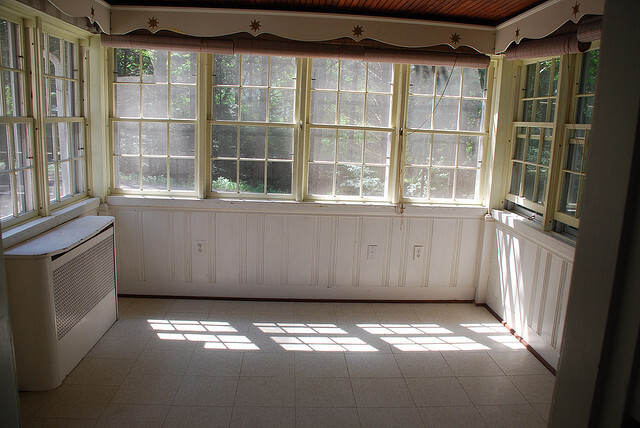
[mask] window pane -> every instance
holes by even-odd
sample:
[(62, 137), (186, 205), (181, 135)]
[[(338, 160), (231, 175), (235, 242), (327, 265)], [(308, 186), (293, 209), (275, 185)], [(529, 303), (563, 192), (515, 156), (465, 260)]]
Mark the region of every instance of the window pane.
[(546, 187), (548, 172), (548, 168), (540, 168), (538, 175), (538, 181), (537, 185), (536, 194), (534, 201), (541, 204), (545, 204), (546, 200)]
[(13, 211), (11, 189), (10, 181), (11, 175), (10, 173), (0, 174), (0, 217), (4, 219), (4, 218), (13, 216)]
[(431, 142), (432, 134), (418, 133), (411, 133), (406, 137), (405, 162), (406, 164), (429, 165), (429, 160), (431, 156)]
[(364, 131), (342, 130), (338, 130), (338, 139), (337, 162), (353, 162), (358, 163), (362, 162), (363, 147), (364, 139)]
[[(117, 82), (140, 82), (140, 49), (114, 49), (114, 57), (115, 67), (114, 80)], [(151, 64), (147, 56), (145, 56), (144, 67), (149, 67)]]
[(407, 118), (407, 127), (414, 129), (431, 129), (433, 98), (421, 96), (411, 96), (409, 99), (408, 113)]
[(315, 92), (311, 92), (311, 104), (310, 119), (311, 123), (322, 124), (336, 124), (336, 111), (337, 93), (333, 92)]
[(592, 121), (593, 110), (594, 96), (588, 96), (584, 97), (577, 98), (576, 115), (575, 122), (581, 124), (590, 124)]
[(167, 158), (142, 158), (142, 186), (143, 190), (160, 190), (162, 191), (167, 190)]
[(18, 213), (21, 214), (29, 212), (34, 210), (33, 195), (33, 190), (35, 186), (33, 182), (32, 173), (30, 169), (16, 172), (16, 180), (17, 182), (16, 187), (18, 207)]
[(310, 129), (310, 161), (329, 161), (333, 162), (335, 157), (336, 143), (336, 130), (326, 129)]
[(386, 127), (390, 126), (391, 114), (391, 95), (376, 95), (371, 94), (367, 95), (366, 108), (366, 118), (365, 123), (367, 126)]
[(116, 157), (114, 160), (114, 183), (116, 188), (130, 190), (139, 190), (139, 178), (140, 170), (138, 157)]
[(584, 155), (583, 151), (585, 147), (581, 144), (569, 143), (567, 153), (565, 165), (565, 169), (577, 172), (581, 172), (582, 168), (582, 163)]
[(426, 198), (428, 194), (427, 186), (428, 184), (428, 168), (422, 168), (406, 167), (404, 173), (403, 196), (407, 197)]
[(559, 211), (570, 215), (575, 216), (578, 208), (578, 195), (580, 184), (580, 176), (576, 174), (564, 173), (562, 183), (562, 190)]
[(64, 76), (63, 69), (63, 59), (62, 55), (63, 51), (62, 44), (63, 46), (63, 41), (56, 37), (49, 35), (45, 36), (48, 42), (48, 53), (49, 55), (48, 60), (45, 64), (45, 73), (48, 74), (61, 77)]
[(75, 187), (73, 191), (75, 194), (82, 193), (86, 191), (85, 184), (86, 180), (85, 169), (85, 164), (84, 160), (76, 160), (72, 162), (74, 162), (75, 176), (75, 184), (74, 182)]
[(529, 100), (523, 102), (523, 107), (522, 120), (526, 122), (530, 122), (533, 121), (533, 101)]
[(64, 101), (65, 97), (64, 92), (64, 80), (51, 78), (49, 79), (45, 79), (45, 115), (54, 117), (61, 116), (65, 116)]
[(296, 84), (295, 77), (296, 79), (296, 59), (291, 57), (271, 57), (271, 66), (270, 85), (273, 87), (280, 87), (295, 88)]
[(557, 94), (558, 84), (559, 74), (560, 64), (560, 60), (561, 59), (557, 58), (553, 60), (552, 85), (551, 83), (552, 88), (551, 95), (555, 97)]
[[(238, 127), (230, 125), (213, 125), (212, 130), (212, 157), (236, 157), (237, 155)], [(233, 177), (235, 184), (235, 171)]]
[(258, 121), (262, 122), (266, 121), (267, 115), (267, 96), (268, 90), (266, 89), (252, 88), (241, 88), (241, 120), (246, 121)]
[(430, 197), (440, 199), (452, 199), (453, 197), (454, 169), (446, 169), (434, 168), (431, 170), (430, 191)]
[(287, 162), (268, 162), (267, 167), (267, 188), (268, 193), (272, 193), (291, 194), (292, 190), (292, 171), (293, 163)]
[(265, 165), (264, 162), (248, 161), (239, 161), (240, 188), (240, 192), (255, 193), (264, 193), (264, 169)]
[(458, 129), (458, 117), (460, 105), (460, 100), (443, 98), (436, 107), (434, 113), (434, 129), (450, 130), (454, 130)]
[(458, 135), (434, 134), (433, 138), (432, 159), (432, 165), (449, 166), (455, 166), (456, 158), (456, 152), (458, 139)]
[(339, 124), (344, 125), (363, 125), (364, 107), (364, 103), (365, 97), (364, 93), (345, 93), (343, 92), (339, 94)]
[(410, 65), (410, 94), (433, 94), (434, 86), (435, 66), (419, 65)]
[(368, 63), (368, 73), (367, 90), (371, 92), (377, 92), (390, 93), (392, 92), (393, 76), (393, 65), (389, 63)]
[[(162, 123), (149, 122), (145, 123), (142, 123), (142, 155), (167, 155), (167, 123)], [(143, 174), (144, 172), (144, 164), (143, 166)]]
[(140, 154), (139, 141), (139, 123), (135, 122), (114, 122), (114, 150), (115, 154), (125, 154), (136, 155)]
[(21, 54), (20, 47), (20, 27), (16, 24), (12, 22), (0, 19), (0, 49), (1, 53), (0, 60), (0, 64), (5, 67), (12, 68), (19, 68), (18, 62), (18, 58)]
[(220, 192), (237, 192), (236, 178), (237, 168), (237, 161), (233, 160), (216, 160), (212, 162), (212, 190)]
[(239, 101), (238, 96), (239, 89), (235, 88), (225, 88), (215, 87), (213, 94), (213, 120), (238, 120), (238, 115), (239, 111), (238, 106)]
[(77, 68), (75, 57), (76, 53), (75, 44), (70, 42), (64, 41), (65, 51), (65, 62), (64, 66), (65, 70), (65, 76), (68, 78), (76, 78)]
[(114, 84), (115, 108), (115, 116), (122, 118), (131, 118), (140, 117), (140, 88), (138, 85), (118, 84)]
[(196, 86), (184, 86), (172, 85), (171, 90), (170, 109), (172, 118), (189, 119), (196, 119)]
[(63, 199), (71, 195), (71, 187), (72, 183), (71, 172), (71, 162), (63, 162), (58, 165), (59, 191), (60, 199)]
[(336, 165), (336, 195), (351, 196), (360, 196), (360, 184), (362, 167), (359, 165)]
[(367, 164), (382, 164), (387, 165), (390, 154), (391, 142), (391, 133), (378, 131), (365, 131), (365, 138), (364, 161)]
[(242, 77), (242, 86), (267, 86), (268, 82), (268, 56), (246, 55), (242, 55), (242, 69), (241, 73)]
[(478, 196), (479, 170), (471, 169), (458, 169), (456, 176), (456, 199), (476, 199)]
[(535, 184), (536, 184), (536, 173), (537, 167), (530, 165), (525, 165), (524, 184), (523, 194), (524, 198), (529, 200), (533, 200)]
[(461, 77), (462, 75), (460, 67), (455, 67), (437, 66), (436, 85), (436, 95), (455, 96), (460, 96), (461, 84)]
[(79, 95), (77, 92), (77, 86), (76, 82), (68, 81), (65, 84), (65, 98), (64, 103), (65, 107), (65, 111), (64, 115), (68, 117), (73, 117), (80, 116)]
[[(286, 159), (293, 160), (293, 152), (294, 132), (293, 128), (268, 128), (268, 159)], [(273, 168), (279, 168), (277, 165)]]
[(534, 97), (535, 86), (536, 70), (536, 63), (527, 65), (526, 70), (526, 76), (525, 93), (524, 98), (530, 98)]
[(171, 158), (169, 162), (170, 174), (170, 189), (177, 191), (193, 191), (195, 188), (195, 159), (179, 159)]
[(256, 127), (240, 126), (240, 158), (254, 158), (263, 159), (265, 158), (266, 138), (266, 129), (263, 127)]
[(168, 118), (168, 85), (142, 85), (142, 98), (143, 102), (142, 115), (146, 118)]
[(535, 105), (535, 116), (534, 121), (541, 122), (550, 121), (554, 120), (548, 114), (547, 110), (548, 104), (548, 99), (542, 100), (536, 100)]
[(540, 62), (538, 74), (538, 90), (536, 96), (548, 96), (549, 94), (551, 76), (552, 66), (552, 60)]
[(462, 95), (464, 97), (479, 97), (484, 98), (486, 90), (486, 81), (487, 69), (464, 68)]
[(4, 95), (4, 106), (0, 106), (4, 110), (1, 112), (3, 116), (23, 116), (24, 114), (23, 96), (22, 77), (21, 73), (4, 70), (2, 74), (3, 89)]
[(480, 167), (482, 158), (481, 141), (481, 137), (477, 136), (467, 136), (461, 135), (458, 150), (458, 166)]
[(542, 150), (540, 157), (540, 164), (548, 166), (550, 162), (552, 143), (552, 134), (553, 130), (550, 128), (545, 128), (544, 131)]
[(509, 193), (520, 196), (520, 188), (522, 177), (522, 164), (514, 161), (512, 168), (512, 172), (510, 189)]
[(340, 90), (345, 91), (365, 91), (366, 75), (366, 62), (355, 60), (341, 60), (340, 79)]
[(370, 197), (385, 197), (386, 182), (387, 168), (385, 167), (364, 166), (363, 169), (362, 188), (363, 196)]
[(595, 50), (583, 54), (581, 73), (579, 89), (579, 94), (591, 94), (595, 93), (595, 89), (599, 57), (599, 50)]
[(484, 110), (485, 102), (480, 100), (464, 100), (463, 98), (462, 103), (460, 125), (460, 129), (466, 131), (480, 131), (482, 128), (482, 122), (484, 114)]
[(57, 177), (57, 170), (55, 164), (49, 164), (47, 167), (48, 186), (49, 192), (49, 201), (54, 202), (59, 199), (58, 194), (59, 189), (57, 185), (58, 180)]
[(239, 56), (233, 55), (214, 55), (214, 85), (239, 85)]
[(45, 137), (47, 153), (47, 162), (53, 162), (56, 160), (55, 157), (57, 154), (57, 148), (53, 146), (57, 143), (57, 139), (55, 135), (54, 123), (45, 123)]
[(295, 90), (277, 89), (271, 89), (269, 93), (269, 122), (276, 122), (291, 123), (294, 121), (295, 105)]
[(148, 50), (142, 50), (143, 72), (142, 81), (145, 83), (168, 83), (168, 70), (167, 66), (168, 60), (168, 51)]
[(337, 85), (339, 61), (336, 59), (313, 59), (312, 68), (312, 89), (326, 89), (333, 90), (337, 89)]
[(331, 195), (333, 191), (333, 179), (334, 165), (318, 164), (309, 164), (309, 170), (308, 193), (314, 195)]
[(195, 152), (196, 124), (186, 124), (170, 123), (169, 126), (169, 152), (170, 156), (194, 156)]
[(197, 54), (188, 52), (171, 52), (171, 83), (196, 83), (197, 73)]
[[(4, 124), (0, 124), (0, 171), (4, 172), (10, 170), (9, 155), (9, 139), (7, 134), (8, 126)], [(2, 25), (0, 25), (0, 35), (2, 30)]]
[(57, 156), (57, 160), (66, 160), (70, 158), (70, 153), (69, 144), (70, 140), (68, 123), (60, 122), (57, 125), (57, 133), (58, 137), (57, 146), (58, 151)]
[(540, 141), (537, 137), (530, 136), (528, 140), (526, 156), (526, 162), (538, 163), (538, 159), (539, 151)]
[(24, 168), (32, 166), (33, 160), (31, 157), (31, 138), (28, 125), (24, 124), (16, 124), (13, 128), (14, 132), (13, 139), (15, 144), (14, 149), (14, 160), (16, 168)]

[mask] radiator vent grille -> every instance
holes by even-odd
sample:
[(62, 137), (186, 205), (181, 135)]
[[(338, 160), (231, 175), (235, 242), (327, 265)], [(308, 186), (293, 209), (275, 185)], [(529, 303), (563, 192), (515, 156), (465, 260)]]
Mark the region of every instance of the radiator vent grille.
[(115, 280), (114, 263), (114, 247), (113, 236), (110, 237), (62, 265), (53, 271), (53, 285), (55, 308), (57, 337), (59, 341), (92, 310), (108, 293), (114, 289)]

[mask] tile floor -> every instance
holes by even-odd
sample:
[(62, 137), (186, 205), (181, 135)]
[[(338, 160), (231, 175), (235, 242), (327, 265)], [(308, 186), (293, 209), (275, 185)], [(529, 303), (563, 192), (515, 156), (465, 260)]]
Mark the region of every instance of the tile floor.
[(555, 378), (483, 308), (468, 304), (321, 303), (119, 298), (120, 318), (58, 388), (52, 391), (20, 393), (24, 426), (105, 427), (410, 427), (545, 427)]

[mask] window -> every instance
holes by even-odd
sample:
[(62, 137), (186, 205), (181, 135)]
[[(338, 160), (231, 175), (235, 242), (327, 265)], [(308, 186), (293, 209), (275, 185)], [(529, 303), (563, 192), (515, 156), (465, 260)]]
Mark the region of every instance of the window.
[(211, 141), (211, 191), (221, 193), (229, 192), (248, 194), (292, 194), (295, 129), (297, 62), (295, 58), (248, 55), (213, 55), (212, 119), (210, 123)]
[(483, 142), (486, 135), (484, 113), (485, 115), (487, 70), (483, 69), (437, 66), (410, 65), (409, 70), (409, 84), (404, 171), (403, 194), (404, 198), (423, 200), (460, 200), (473, 201), (479, 199), (480, 178)]
[(134, 49), (114, 49), (113, 113), (112, 132), (114, 159), (114, 187), (121, 190), (195, 193), (195, 168), (197, 84), (197, 54), (190, 53)]
[(82, 87), (80, 79), (81, 71), (78, 44), (42, 32), (41, 40), (44, 111), (44, 133), (47, 151), (47, 170), (49, 194), (49, 200), (52, 205), (79, 194), (86, 192), (85, 152), (85, 122), (82, 112), (83, 108), (81, 95)]
[(352, 60), (324, 59), (313, 59), (312, 64), (309, 121), (309, 140), (308, 193), (311, 197), (326, 196), (357, 198), (387, 198), (388, 187), (390, 150), (393, 133), (392, 122), (392, 100), (394, 76), (393, 65), (386, 63), (368, 63)]
[(0, 214), (3, 225), (14, 223), (18, 218), (28, 216), (34, 212), (35, 194), (35, 171), (33, 157), (33, 119), (28, 116), (28, 107), (26, 97), (26, 79), (24, 43), (22, 36), (22, 29), (18, 24), (0, 18), (0, 47), (1, 51), (0, 72), (0, 78), (2, 89), (0, 108)]

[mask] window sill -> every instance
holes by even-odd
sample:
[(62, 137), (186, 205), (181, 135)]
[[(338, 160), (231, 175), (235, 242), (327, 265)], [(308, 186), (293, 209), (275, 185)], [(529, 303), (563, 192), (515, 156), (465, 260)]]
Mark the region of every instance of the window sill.
[[(107, 196), (106, 201), (109, 206), (116, 208), (143, 208), (166, 209), (201, 210), (224, 212), (237, 212), (250, 211), (254, 213), (300, 215), (322, 215), (391, 216), (396, 215), (396, 205), (384, 202), (313, 201), (298, 202), (294, 201), (242, 199), (206, 199), (133, 195)], [(487, 212), (487, 208), (479, 205), (411, 204), (405, 204), (402, 217), (482, 218)]]
[(40, 217), (12, 228), (6, 231), (2, 231), (2, 245), (4, 249), (14, 246), (75, 218), (84, 215), (91, 214), (96, 215), (100, 202), (100, 198), (88, 198), (81, 201), (69, 205), (56, 211), (47, 217)]

